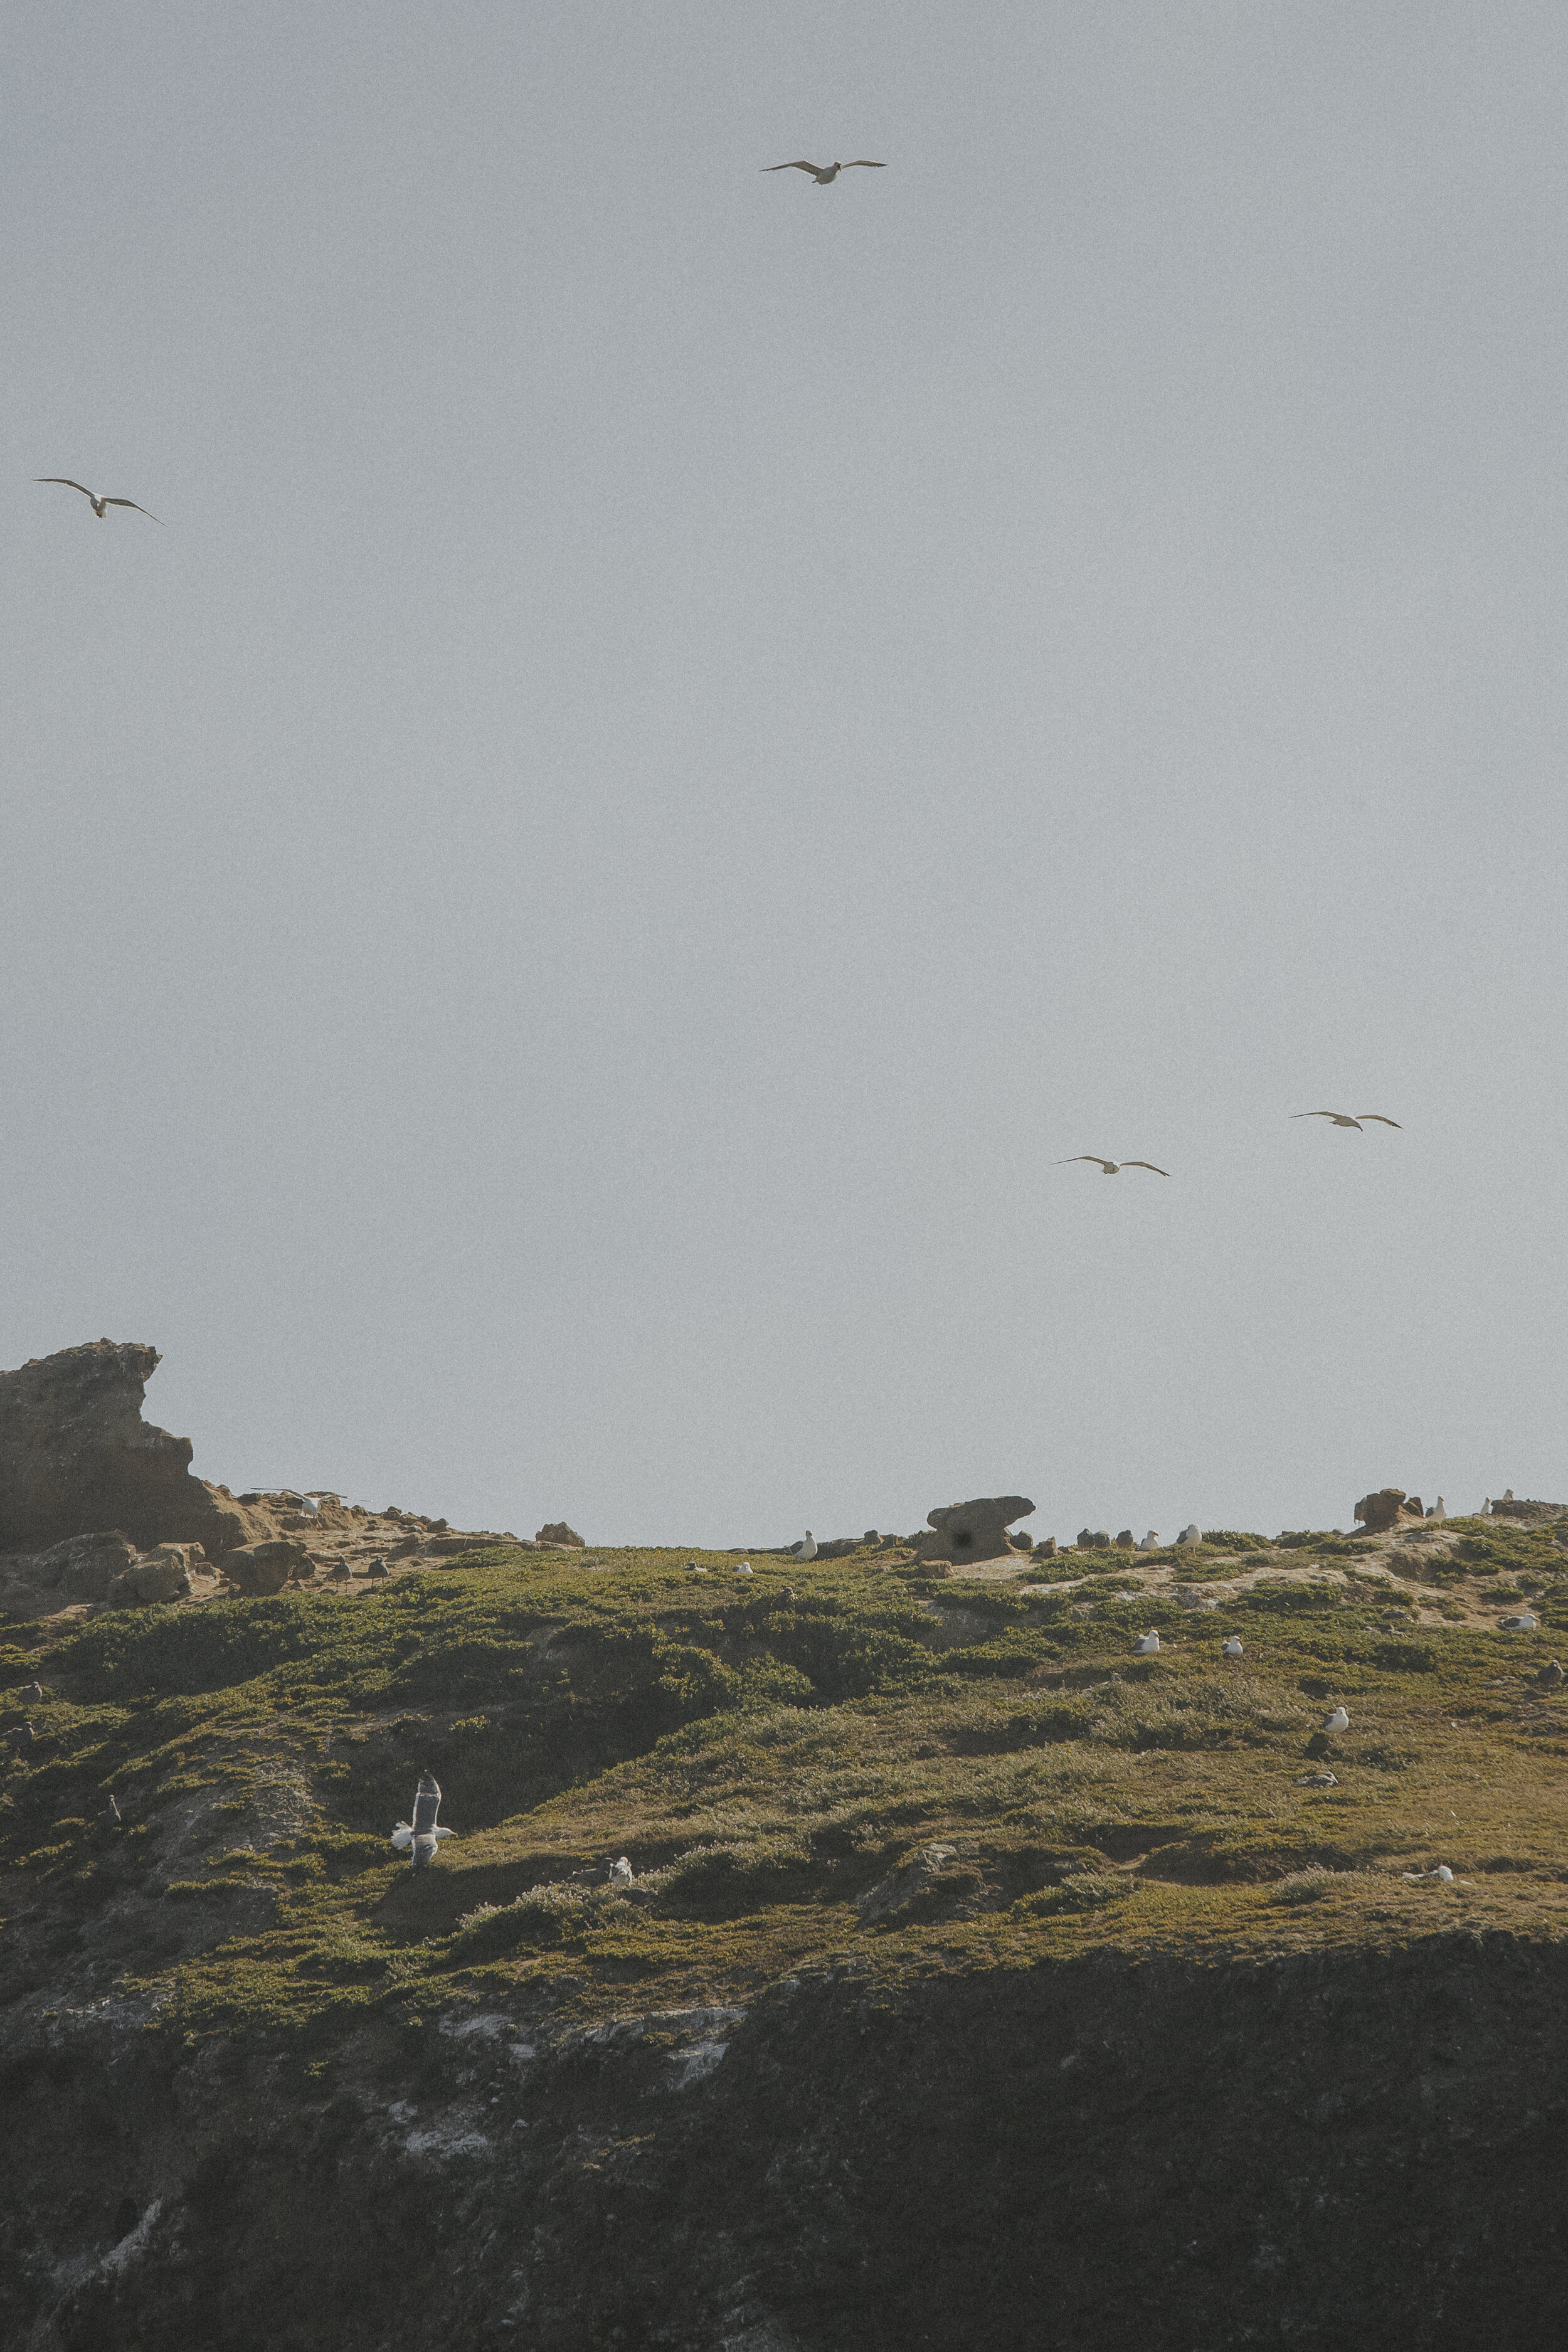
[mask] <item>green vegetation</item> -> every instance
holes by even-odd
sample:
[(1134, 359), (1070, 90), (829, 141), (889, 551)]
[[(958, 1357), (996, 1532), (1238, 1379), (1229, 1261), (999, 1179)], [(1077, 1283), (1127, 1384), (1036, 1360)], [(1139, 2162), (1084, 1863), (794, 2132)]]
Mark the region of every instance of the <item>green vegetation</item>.
[[(587, 1559), (489, 1552), (359, 1597), (317, 1594), (108, 1613), (48, 1645), (0, 1653), (0, 1688), (39, 1675), (47, 1696), (26, 1708), (39, 1736), (0, 1780), (0, 1849), (8, 1866), (12, 1989), (68, 1983), (80, 1960), (162, 2031), (328, 2030), (372, 2004), (416, 2018), (447, 1999), (537, 1978), (591, 2012), (635, 1983), (658, 2007), (746, 1994), (782, 1973), (853, 1951), (884, 1970), (1037, 1967), (1096, 1943), (1213, 1956), (1487, 1924), (1552, 1937), (1568, 1930), (1568, 1707), (1533, 1675), (1568, 1640), (1568, 1564), (1552, 1529), (1510, 1531), (1463, 1522), (1451, 1576), (1457, 1614), (1528, 1592), (1543, 1621), (1541, 1637), (1387, 1622), (1405, 1591), (1377, 1554), (1353, 1584), (1266, 1581), (1207, 1612), (1183, 1608), (1173, 1583), (1214, 1578), (1211, 1545), (1169, 1557), (1173, 1586), (1122, 1599), (1112, 1562), (1059, 1593), (1027, 1562), (1017, 1580), (960, 1583), (873, 1549), (830, 1562), (763, 1561), (744, 1580), (725, 1554), (597, 1550)], [(436, 1868), (415, 1875), (386, 1843), (426, 1764), (438, 1774), (453, 1837)], [(955, 1851), (904, 1905), (864, 1920), (856, 1900), (935, 1842)], [(1413, 1885), (1401, 1875), (1443, 1860), (1458, 1874), (1453, 1889)], [(629, 1897), (604, 1885), (606, 1864), (626, 1851), (638, 1875)], [(1321, 1714), (1342, 1699), (1352, 1729), (1326, 1738)], [(1134, 1633), (1159, 1629), (1161, 1654), (1134, 1658)], [(1263, 1539), (1225, 1535), (1241, 1566)], [(1247, 1644), (1238, 1665), (1218, 1656), (1231, 1630)], [(1322, 1759), (1338, 1785), (1302, 1780)], [(125, 1825), (103, 1822), (111, 1789)]]

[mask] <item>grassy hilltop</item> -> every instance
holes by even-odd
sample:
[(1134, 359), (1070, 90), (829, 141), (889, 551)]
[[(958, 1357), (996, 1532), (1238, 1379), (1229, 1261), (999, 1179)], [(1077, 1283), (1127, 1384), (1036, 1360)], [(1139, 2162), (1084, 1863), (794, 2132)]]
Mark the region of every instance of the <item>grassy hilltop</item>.
[[(1178, 1570), (1219, 1591), (1218, 1609), (1183, 1605), (1174, 1555), (1129, 1600), (1127, 1556), (1072, 1554), (995, 1581), (956, 1581), (881, 1549), (812, 1565), (664, 1550), (478, 1554), (354, 1599), (323, 1593), (109, 1612), (50, 1643), (0, 1656), (9, 1725), (35, 1725), (0, 1790), (10, 1994), (99, 2002), (186, 2038), (254, 2028), (320, 2038), (374, 2008), (395, 2017), (531, 1979), (581, 2013), (723, 2000), (854, 1953), (875, 1972), (1028, 1970), (1100, 1946), (1216, 1958), (1352, 1942), (1388, 1945), (1467, 1924), (1554, 1939), (1568, 1930), (1568, 1706), (1535, 1675), (1568, 1642), (1568, 1559), (1551, 1527), (1526, 1531), (1451, 1521), (1416, 1612), (1386, 1550), (1329, 1537), (1215, 1538)], [(437, 1867), (415, 1875), (386, 1843), (426, 1763), (440, 1778), (450, 1839)], [(1503, 1634), (1494, 1619), (1528, 1595), (1542, 1632)], [(604, 1885), (605, 1864), (625, 1851), (638, 1874), (630, 1898)], [(1309, 1557), (1342, 1572), (1323, 1582), (1285, 1580)], [(1403, 1877), (1441, 1861), (1458, 1874), (1452, 1888)], [(1324, 1741), (1319, 1723), (1342, 1699), (1352, 1728)], [(1133, 1635), (1152, 1624), (1163, 1652), (1135, 1659)], [(1240, 1666), (1218, 1655), (1232, 1630), (1247, 1648)], [(23, 1706), (16, 1690), (36, 1673), (46, 1696)], [(116, 1831), (101, 1818), (112, 1790), (125, 1819)], [(1300, 1782), (1321, 1760), (1338, 1786)]]

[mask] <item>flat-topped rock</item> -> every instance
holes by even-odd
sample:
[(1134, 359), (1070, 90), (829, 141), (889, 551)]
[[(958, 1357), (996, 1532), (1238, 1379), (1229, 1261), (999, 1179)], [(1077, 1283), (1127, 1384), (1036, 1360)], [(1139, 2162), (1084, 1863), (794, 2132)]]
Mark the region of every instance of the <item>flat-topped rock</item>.
[(1034, 1513), (1036, 1504), (1025, 1496), (1015, 1495), (973, 1500), (931, 1509), (927, 1521), (933, 1533), (917, 1538), (916, 1549), (919, 1559), (955, 1565), (994, 1559), (1014, 1548), (1008, 1531), (1014, 1521)]

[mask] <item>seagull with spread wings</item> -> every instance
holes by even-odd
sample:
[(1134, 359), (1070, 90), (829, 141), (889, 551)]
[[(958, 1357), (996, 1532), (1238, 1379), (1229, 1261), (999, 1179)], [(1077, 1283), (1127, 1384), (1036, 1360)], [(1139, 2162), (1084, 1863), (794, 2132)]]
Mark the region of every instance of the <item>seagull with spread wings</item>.
[(131, 499), (95, 494), (84, 486), (68, 478), (33, 478), (37, 483), (54, 483), (76, 488), (88, 498), (96, 517), (100, 520), (105, 519), (106, 509), (110, 506), (125, 507), (142, 513), (161, 525), (161, 520)]
[(1105, 1175), (1113, 1176), (1125, 1167), (1137, 1167), (1150, 1170), (1163, 1176), (1168, 1176), (1170, 1172), (1156, 1167), (1154, 1163), (1134, 1160), (1120, 1163), (1090, 1154), (1070, 1156), (1053, 1164), (1073, 1164), (1079, 1160), (1087, 1160), (1098, 1165)]
[(847, 164), (836, 161), (831, 166), (819, 166), (808, 161), (799, 160), (771, 167), (761, 167), (765, 173), (784, 169), (799, 169), (812, 175), (816, 184), (830, 185), (844, 168), (886, 168), (885, 163), (865, 159), (855, 159)]
[(1399, 1129), (1401, 1124), (1378, 1114), (1362, 1114), (1353, 1116), (1327, 1110), (1292, 1115), (1293, 1118), (1310, 1117), (1322, 1117), (1328, 1118), (1338, 1127), (1363, 1131), (1362, 1121), (1373, 1121)]

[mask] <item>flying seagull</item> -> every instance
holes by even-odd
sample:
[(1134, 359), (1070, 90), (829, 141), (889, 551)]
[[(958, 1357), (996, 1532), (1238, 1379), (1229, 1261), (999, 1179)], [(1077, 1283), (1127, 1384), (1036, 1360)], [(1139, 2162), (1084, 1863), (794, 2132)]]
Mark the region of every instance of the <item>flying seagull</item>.
[(448, 1829), (437, 1826), (441, 1795), (439, 1785), (426, 1769), (422, 1774), (415, 1800), (413, 1824), (401, 1822), (395, 1826), (390, 1840), (398, 1852), (409, 1851), (411, 1866), (416, 1870), (435, 1861), (438, 1849), (437, 1842), (455, 1833)]
[(1293, 1118), (1310, 1117), (1322, 1117), (1328, 1118), (1338, 1127), (1363, 1131), (1362, 1121), (1373, 1121), (1399, 1129), (1401, 1124), (1378, 1114), (1361, 1114), (1353, 1116), (1327, 1110), (1292, 1115)]
[(1052, 1164), (1073, 1164), (1077, 1161), (1087, 1160), (1099, 1165), (1105, 1176), (1113, 1176), (1124, 1167), (1140, 1167), (1168, 1177), (1170, 1172), (1158, 1168), (1152, 1163), (1133, 1160), (1121, 1164), (1091, 1154), (1071, 1156)]
[(886, 168), (885, 163), (865, 159), (855, 159), (846, 165), (836, 161), (831, 166), (819, 166), (808, 161), (799, 160), (771, 167), (762, 167), (764, 172), (772, 172), (783, 169), (799, 169), (811, 174), (818, 185), (830, 185), (842, 170), (847, 168)]
[(32, 478), (37, 483), (54, 483), (76, 488), (88, 498), (96, 517), (102, 520), (109, 506), (125, 507), (142, 513), (160, 524), (162, 520), (130, 499), (95, 494), (84, 486), (67, 478)]

